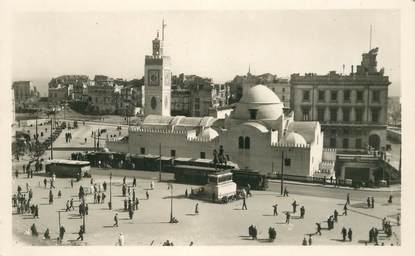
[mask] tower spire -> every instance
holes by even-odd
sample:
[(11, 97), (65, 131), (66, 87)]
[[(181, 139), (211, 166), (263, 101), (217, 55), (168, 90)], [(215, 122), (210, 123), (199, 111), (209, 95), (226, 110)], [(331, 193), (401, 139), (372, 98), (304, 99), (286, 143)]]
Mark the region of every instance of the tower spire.
[(164, 41), (164, 34), (165, 28), (167, 25), (165, 22), (164, 18), (162, 21), (162, 41)]
[(370, 34), (369, 47), (369, 51), (373, 48), (371, 47), (372, 39), (372, 23), (370, 26)]

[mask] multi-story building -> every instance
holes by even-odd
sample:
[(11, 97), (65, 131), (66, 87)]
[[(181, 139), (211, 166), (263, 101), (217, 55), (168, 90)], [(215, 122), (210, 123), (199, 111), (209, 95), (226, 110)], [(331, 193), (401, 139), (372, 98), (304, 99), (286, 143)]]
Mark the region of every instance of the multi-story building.
[(12, 85), (13, 92), (14, 96), (14, 107), (16, 111), (17, 112), (18, 112), (24, 109), (29, 100), (34, 98), (38, 99), (40, 96), (39, 92), (38, 92), (36, 87), (33, 86), (31, 81), (14, 81)]
[(68, 86), (60, 85), (60, 84), (55, 87), (49, 87), (48, 90), (48, 97), (49, 101), (56, 104), (64, 102), (70, 99), (70, 87)]
[[(76, 100), (78, 101), (82, 99), (82, 96), (86, 94), (86, 89), (89, 84), (89, 77), (85, 75), (63, 75), (56, 78), (52, 78), (49, 84), (49, 95), (51, 95), (50, 100), (54, 102), (65, 100)], [(60, 98), (61, 99), (53, 99), (55, 92), (60, 96), (64, 96), (64, 87), (67, 88), (67, 94), (64, 99)], [(54, 90), (58, 88), (60, 90)]]
[(273, 81), (269, 83), (264, 84), (275, 93), (283, 103), (284, 104), (284, 108), (290, 108), (291, 84), (290, 86), (289, 79), (285, 78), (279, 78), (275, 77)]
[(121, 115), (131, 115), (136, 114), (136, 109), (142, 107), (143, 89), (143, 85), (131, 84), (125, 86), (120, 90), (117, 107), (117, 113)]
[(343, 151), (364, 151), (371, 147), (379, 151), (385, 145), (387, 118), (387, 101), (389, 77), (384, 75), (384, 68), (378, 71), (376, 58), (378, 49), (376, 48), (362, 54), (362, 60), (355, 73), (352, 66), (350, 75), (342, 75), (332, 71), (327, 75), (307, 74), (303, 75), (295, 74), (291, 75), (291, 106), (294, 111), (296, 120), (307, 121), (319, 121), (325, 134), (324, 146), (339, 149)]
[[(248, 72), (250, 74), (250, 78), (254, 83), (258, 84), (262, 84), (266, 86), (272, 90), (279, 98), (284, 104), (284, 108), (290, 108), (291, 88), (288, 78), (281, 78), (276, 76), (278, 75), (273, 75), (269, 73), (264, 74), (255, 76)], [(230, 98), (231, 96), (230, 103), (238, 102), (242, 96), (243, 92), (242, 88), (245, 80), (247, 79), (247, 76), (241, 76), (237, 75), (232, 81), (227, 83), (230, 87)]]
[(195, 117), (210, 115), (209, 114), (211, 110), (226, 105), (229, 93), (229, 86), (222, 84), (213, 84), (211, 78), (204, 78), (194, 75), (187, 75), (181, 74), (178, 76), (173, 76), (172, 83), (172, 91), (171, 95), (172, 99), (172, 115), (196, 116)]
[(117, 108), (116, 107), (116, 99), (114, 91), (114, 86), (106, 84), (100, 85), (95, 83), (95, 85), (87, 87), (88, 103), (88, 107), (87, 112), (98, 114), (111, 114), (115, 112)]

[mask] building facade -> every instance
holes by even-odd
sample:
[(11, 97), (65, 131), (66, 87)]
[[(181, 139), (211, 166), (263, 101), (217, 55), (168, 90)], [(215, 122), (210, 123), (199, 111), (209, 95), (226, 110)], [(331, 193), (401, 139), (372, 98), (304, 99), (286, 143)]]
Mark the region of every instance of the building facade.
[[(272, 90), (279, 98), (283, 103), (285, 108), (290, 108), (291, 104), (291, 87), (288, 78), (283, 78), (267, 73), (260, 75), (252, 75), (249, 71), (250, 77), (256, 84), (262, 84), (266, 86)], [(247, 76), (242, 76), (238, 75), (230, 82), (226, 83), (229, 87), (229, 95), (231, 98), (230, 103), (238, 102), (242, 96), (243, 90), (243, 86), (244, 82), (247, 78)]]
[(242, 169), (246, 168), (257, 170), (263, 173), (280, 173), (284, 167), (284, 175), (295, 177), (327, 177), (334, 176), (334, 169), (335, 151), (323, 149), (323, 136), (318, 122), (297, 122), (293, 120), (292, 114), (285, 116), (283, 109), (283, 104), (271, 90), (262, 85), (249, 85), (244, 91), (244, 95), (231, 114), (223, 120), (211, 117), (186, 117), (182, 116), (168, 117), (160, 115), (148, 115), (140, 126), (130, 128), (127, 141), (123, 139), (108, 141), (106, 145), (110, 151), (144, 155), (148, 154), (159, 155), (159, 145), (162, 144), (162, 155), (176, 158), (177, 157), (208, 159), (213, 160), (213, 152), (222, 150), (228, 159)]
[(333, 71), (326, 75), (307, 74), (303, 75), (295, 74), (291, 75), (291, 106), (296, 120), (307, 121), (320, 121), (325, 135), (325, 147), (336, 148), (344, 152), (367, 151), (368, 146), (378, 150), (385, 146), (386, 137), (387, 114), (389, 77), (384, 75), (383, 68), (378, 71), (376, 57), (379, 49), (375, 48), (366, 53), (362, 54), (362, 60), (355, 73), (352, 66), (350, 75), (341, 75)]
[(30, 101), (39, 99), (40, 95), (36, 87), (33, 86), (31, 81), (14, 81), (12, 85), (14, 101), (14, 108), (16, 112), (18, 112), (24, 109), (29, 102)]

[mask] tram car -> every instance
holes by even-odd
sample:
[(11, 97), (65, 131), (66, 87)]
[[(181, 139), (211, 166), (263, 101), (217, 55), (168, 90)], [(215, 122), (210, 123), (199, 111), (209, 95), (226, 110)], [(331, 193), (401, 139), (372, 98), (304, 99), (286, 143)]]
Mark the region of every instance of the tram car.
[(243, 188), (248, 186), (248, 183), (252, 190), (266, 190), (268, 187), (268, 180), (266, 176), (267, 175), (262, 174), (258, 171), (245, 169), (246, 170), (235, 169), (233, 171), (232, 169), (233, 177), (233, 181), (237, 184), (238, 188)]

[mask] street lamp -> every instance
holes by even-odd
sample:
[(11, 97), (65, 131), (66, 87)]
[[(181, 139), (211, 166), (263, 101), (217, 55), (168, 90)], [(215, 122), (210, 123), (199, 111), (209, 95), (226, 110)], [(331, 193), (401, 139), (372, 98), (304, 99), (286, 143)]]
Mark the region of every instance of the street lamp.
[(110, 210), (112, 210), (112, 171), (110, 174), (110, 200), (108, 204)]
[(282, 149), (281, 154), (281, 193), (280, 191), (281, 195), (283, 195), (284, 185), (284, 152)]
[(160, 156), (159, 163), (159, 182), (161, 182), (161, 175), (162, 169), (162, 165), (161, 156), (162, 158), (161, 149), (161, 142), (159, 145), (159, 158)]
[(170, 223), (176, 223), (174, 222), (173, 211), (173, 186), (171, 182), (169, 185), (171, 192), (171, 210), (170, 219)]

